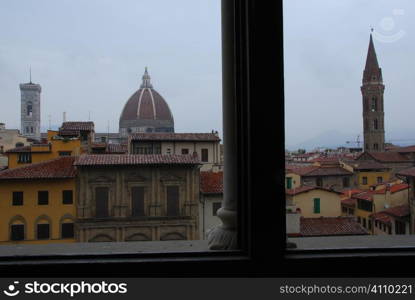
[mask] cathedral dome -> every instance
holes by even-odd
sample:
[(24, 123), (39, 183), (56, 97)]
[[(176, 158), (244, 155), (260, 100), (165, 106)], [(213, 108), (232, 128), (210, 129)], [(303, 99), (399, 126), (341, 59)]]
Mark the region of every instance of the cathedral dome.
[(140, 87), (128, 100), (124, 107), (120, 117), (120, 133), (124, 136), (136, 132), (174, 132), (174, 119), (168, 104), (158, 92), (154, 90), (150, 82), (150, 77), (146, 68), (143, 77), (142, 76), (143, 81)]

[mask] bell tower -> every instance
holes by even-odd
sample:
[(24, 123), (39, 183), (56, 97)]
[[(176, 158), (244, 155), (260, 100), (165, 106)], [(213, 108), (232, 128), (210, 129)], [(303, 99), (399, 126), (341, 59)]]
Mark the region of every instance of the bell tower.
[(384, 87), (382, 76), (382, 71), (378, 64), (377, 58), (372, 38), (372, 34), (370, 34), (370, 39), (365, 68), (363, 74), (362, 84), (361, 88), (363, 107), (363, 120), (364, 142), (364, 151), (369, 152), (381, 152), (385, 150), (384, 110)]
[(40, 123), (41, 119), (40, 114), (40, 101), (41, 85), (32, 83), (31, 78), (29, 83), (20, 84), (21, 98), (21, 133), (23, 136), (37, 140), (40, 140), (41, 136), (40, 127)]

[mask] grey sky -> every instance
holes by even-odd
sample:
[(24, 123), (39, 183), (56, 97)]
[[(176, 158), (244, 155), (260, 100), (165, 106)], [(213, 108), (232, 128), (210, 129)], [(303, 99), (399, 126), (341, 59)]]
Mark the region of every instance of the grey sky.
[[(392, 0), (287, 0), (284, 2), (285, 62), (286, 128), (286, 145), (294, 145), (328, 131), (337, 131), (339, 136), (355, 139), (362, 131), (362, 106), (360, 88), (369, 40), (370, 26), (374, 27), (376, 35), (374, 41), (379, 63), (382, 69), (385, 88), (385, 119), (386, 141), (404, 137), (414, 139), (411, 144), (415, 144), (415, 133), (413, 122), (415, 114), (415, 83), (415, 41), (414, 37), (415, 21), (415, 2), (411, 0), (404, 1)], [(396, 38), (395, 42), (386, 42), (386, 40)]]
[(138, 89), (145, 66), (148, 66), (153, 86), (168, 102), (175, 119), (176, 132), (208, 132), (215, 128), (222, 133), (220, 0), (153, 0), (149, 1), (135, 0), (72, 0), (68, 1), (44, 0), (0, 1), (0, 122), (5, 122), (8, 128), (20, 128), (20, 93), (18, 85), (29, 80), (29, 64), (32, 68), (32, 81), (42, 85), (42, 127), (48, 128), (48, 115), (52, 115), (52, 124), (59, 125), (62, 121), (62, 112), (67, 111), (67, 120), (87, 120), (89, 111), (98, 131), (107, 131), (107, 124), (110, 120), (110, 132), (117, 132), (120, 112), (128, 98)]

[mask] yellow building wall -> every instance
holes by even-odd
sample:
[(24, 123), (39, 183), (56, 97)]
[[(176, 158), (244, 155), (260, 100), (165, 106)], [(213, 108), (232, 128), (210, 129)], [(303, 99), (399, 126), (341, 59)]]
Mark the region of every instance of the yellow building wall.
[[(377, 184), (377, 177), (382, 177), (384, 183), (384, 181), (388, 181), (391, 177), (391, 173), (386, 171), (384, 172), (359, 172), (357, 176), (358, 178), (358, 187), (361, 189), (368, 189), (372, 185)], [(367, 177), (367, 184), (363, 184), (363, 177)]]
[(287, 178), (292, 178), (292, 188), (297, 188), (301, 186), (301, 176), (297, 174), (293, 173), (286, 173), (285, 178), (285, 188), (287, 188)]
[[(309, 218), (314, 217), (336, 217), (341, 216), (341, 201), (340, 194), (335, 193), (322, 190), (311, 190), (313, 191), (306, 192), (296, 195), (292, 197), (293, 203), (296, 206), (301, 209), (301, 216)], [(320, 198), (320, 213), (314, 213), (314, 198)]]
[[(64, 151), (72, 151), (71, 156), (76, 156), (80, 155), (81, 150), (81, 143), (79, 139), (73, 140), (55, 140), (53, 139), (49, 142), (52, 144), (50, 148), (50, 152), (39, 152), (42, 151), (49, 151), (49, 146), (32, 146), (32, 163), (36, 163), (52, 159), (59, 157), (59, 152)], [(10, 169), (22, 166), (28, 165), (28, 163), (18, 163), (19, 153), (8, 153), (8, 168)]]
[[(69, 239), (61, 239), (60, 234), (60, 222), (62, 217), (66, 215), (71, 215), (75, 220), (76, 216), (76, 206), (75, 202), (77, 198), (75, 186), (75, 179), (66, 179), (64, 180), (38, 180), (26, 181), (21, 180), (11, 181), (1, 181), (0, 184), (0, 244), (37, 244), (60, 243), (70, 243), (75, 242), (75, 238)], [(25, 220), (26, 224), (25, 228), (26, 240), (22, 241), (10, 241), (9, 223), (12, 218), (21, 215)], [(50, 230), (50, 240), (35, 240), (35, 232), (36, 228), (35, 219), (43, 215), (47, 216), (51, 219)], [(12, 191), (24, 191), (23, 206), (12, 206)], [(73, 190), (73, 204), (62, 204), (62, 190)], [(49, 191), (49, 201), (48, 205), (38, 205), (38, 191)]]

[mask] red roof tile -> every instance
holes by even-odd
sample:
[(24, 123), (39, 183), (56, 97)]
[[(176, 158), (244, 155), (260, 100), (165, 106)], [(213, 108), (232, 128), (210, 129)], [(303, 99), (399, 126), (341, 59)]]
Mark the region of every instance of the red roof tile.
[(397, 171), (397, 175), (399, 175), (411, 177), (415, 177), (415, 167), (411, 167), (411, 168), (404, 169), (398, 172)]
[(137, 140), (144, 141), (220, 141), (220, 138), (216, 135), (212, 133), (134, 133), (129, 137), (133, 141), (139, 141)]
[(289, 195), (296, 195), (313, 190), (321, 190), (329, 192), (332, 192), (337, 194), (341, 194), (341, 192), (336, 191), (320, 187), (312, 186), (300, 186), (300, 187), (292, 189), (286, 189), (286, 194)]
[(174, 164), (179, 165), (196, 165), (200, 164), (200, 160), (198, 158), (191, 155), (161, 155), (157, 154), (150, 155), (128, 154), (109, 154), (105, 155), (99, 154), (84, 154), (77, 159), (75, 163), (76, 166), (112, 166), (135, 165), (170, 165)]
[(304, 175), (321, 167), (315, 166), (289, 166), (291, 167), (287, 168), (287, 171), (290, 172), (300, 175)]
[(393, 148), (393, 150), (391, 151), (395, 151), (401, 153), (410, 153), (415, 152), (415, 145), (411, 145), (409, 146), (401, 147), (397, 147)]
[(94, 129), (94, 123), (90, 121), (76, 121), (74, 122), (63, 122), (61, 128), (60, 126), (60, 130), (64, 130), (83, 131), (93, 131)]
[(347, 171), (347, 170), (340, 167), (320, 167), (307, 173), (302, 176), (328, 176), (347, 175), (351, 175), (354, 173)]
[(127, 144), (108, 144), (106, 150), (107, 153), (120, 154), (127, 153)]
[(342, 206), (343, 205), (345, 205), (351, 207), (355, 207), (356, 205), (357, 200), (352, 198), (348, 198), (341, 201)]
[(355, 235), (368, 235), (367, 231), (352, 217), (330, 217), (310, 218), (306, 218), (302, 217), (300, 220), (300, 232), (302, 236), (332, 236)]
[(360, 160), (360, 156), (361, 157), (367, 154), (368, 155), (374, 159), (380, 162), (408, 162), (410, 161), (407, 157), (403, 155), (398, 152), (391, 151), (389, 152), (364, 152), (355, 159)]
[(406, 217), (410, 215), (410, 211), (408, 203), (403, 205), (395, 206), (376, 213), (369, 215), (376, 220), (386, 223), (390, 223), (391, 221), (391, 217), (395, 217), (400, 218)]
[(205, 194), (222, 194), (223, 192), (223, 172), (200, 172), (200, 191)]
[(76, 170), (73, 164), (76, 157), (66, 156), (38, 163), (31, 164), (26, 166), (5, 170), (0, 172), (0, 180), (17, 179), (53, 179), (74, 178), (76, 175)]
[(370, 215), (370, 217), (377, 221), (387, 224), (391, 224), (392, 222), (392, 217), (387, 214), (383, 212), (380, 212)]

